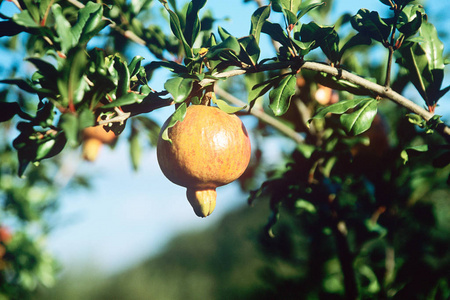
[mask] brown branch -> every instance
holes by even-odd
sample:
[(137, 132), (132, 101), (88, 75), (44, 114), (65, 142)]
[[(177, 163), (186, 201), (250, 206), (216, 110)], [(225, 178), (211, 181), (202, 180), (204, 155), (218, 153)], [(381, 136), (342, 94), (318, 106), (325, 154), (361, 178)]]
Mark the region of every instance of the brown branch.
[[(389, 99), (410, 111), (418, 115), (428, 122), (435, 115), (407, 98), (396, 92), (389, 87), (386, 87), (368, 80), (344, 70), (326, 64), (307, 61), (303, 61), (300, 68), (328, 74), (336, 77), (340, 79), (346, 80), (370, 91), (375, 94), (383, 98)], [(264, 65), (257, 69), (239, 69), (213, 74), (214, 77), (219, 78), (226, 78), (243, 74), (269, 70), (282, 69), (282, 68), (295, 67), (293, 62), (279, 62)], [(450, 128), (443, 123), (435, 129), (450, 143)], [(210, 78), (206, 78), (199, 83), (203, 86), (211, 83), (217, 80)]]
[[(297, 143), (304, 143), (304, 138), (300, 134), (277, 119), (269, 115), (262, 110), (256, 109), (246, 109), (246, 111), (259, 119), (264, 122), (270, 125), (279, 131), (286, 136), (292, 139)], [(247, 105), (247, 104), (224, 90), (217, 85), (215, 85), (215, 92), (218, 94), (228, 102), (235, 105), (239, 106), (243, 106)]]

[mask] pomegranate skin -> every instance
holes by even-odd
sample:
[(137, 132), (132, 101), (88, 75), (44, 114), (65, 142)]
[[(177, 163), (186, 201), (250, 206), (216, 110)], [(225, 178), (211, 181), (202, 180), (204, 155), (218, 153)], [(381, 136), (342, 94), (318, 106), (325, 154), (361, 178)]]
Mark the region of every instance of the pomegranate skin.
[[(247, 167), (250, 160), (251, 152), (250, 138), (243, 124), (237, 116), (228, 114), (215, 107), (200, 105), (192, 105), (187, 108), (186, 115), (183, 121), (177, 123), (172, 127), (168, 129), (168, 136), (172, 142), (162, 139), (162, 133), (168, 127), (169, 120), (163, 124), (157, 146), (157, 154), (158, 162), (163, 173), (171, 182), (188, 188), (188, 198), (197, 215), (204, 216), (205, 212), (211, 213), (215, 206), (215, 198), (208, 195), (208, 199), (214, 198), (213, 200), (204, 200), (201, 195), (207, 193), (199, 193), (199, 191), (214, 190), (218, 187), (229, 183), (240, 177)], [(209, 205), (213, 209), (204, 209), (204, 205)]]

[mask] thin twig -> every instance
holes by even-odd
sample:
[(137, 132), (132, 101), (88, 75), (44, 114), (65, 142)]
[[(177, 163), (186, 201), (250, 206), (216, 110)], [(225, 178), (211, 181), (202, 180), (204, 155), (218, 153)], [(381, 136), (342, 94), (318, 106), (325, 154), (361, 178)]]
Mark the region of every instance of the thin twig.
[[(304, 143), (304, 138), (300, 134), (289, 127), (275, 118), (269, 115), (263, 111), (258, 109), (247, 109), (247, 112), (251, 114), (259, 119), (275, 128), (288, 137), (292, 139), (297, 143)], [(227, 92), (221, 88), (217, 85), (215, 85), (215, 92), (221, 96), (224, 99), (230, 103), (239, 106), (244, 106), (248, 104), (246, 103)]]

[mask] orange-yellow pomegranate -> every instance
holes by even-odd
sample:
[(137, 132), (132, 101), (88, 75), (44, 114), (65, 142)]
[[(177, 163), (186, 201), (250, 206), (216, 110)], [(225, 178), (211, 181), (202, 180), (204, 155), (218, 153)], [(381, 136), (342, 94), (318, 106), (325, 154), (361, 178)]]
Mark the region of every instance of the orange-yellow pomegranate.
[(162, 134), (168, 125), (168, 120), (162, 127), (157, 146), (157, 156), (160, 167), (165, 176), (174, 183), (187, 188), (187, 197), (197, 216), (205, 217), (211, 214), (215, 207), (216, 199), (216, 188), (229, 183), (240, 177), (247, 167), (250, 160), (251, 152), (250, 140), (243, 124), (237, 116), (228, 114), (215, 107), (200, 105), (192, 105), (187, 108), (184, 120), (176, 123), (174, 127), (168, 128), (168, 135), (172, 142), (162, 139)]
[(82, 133), (83, 144), (82, 153), (83, 158), (88, 161), (94, 161), (97, 157), (100, 150), (103, 144), (110, 144), (117, 138), (113, 131), (107, 131), (103, 128), (103, 124), (91, 127), (85, 128)]

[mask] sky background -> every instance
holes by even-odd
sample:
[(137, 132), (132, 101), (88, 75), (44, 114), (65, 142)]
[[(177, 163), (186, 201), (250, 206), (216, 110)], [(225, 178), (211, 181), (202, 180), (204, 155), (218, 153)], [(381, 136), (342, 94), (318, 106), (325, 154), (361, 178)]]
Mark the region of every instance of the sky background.
[[(213, 214), (203, 219), (196, 216), (185, 196), (185, 188), (174, 185), (165, 178), (158, 167), (155, 149), (145, 148), (140, 170), (136, 173), (132, 170), (128, 152), (128, 144), (125, 139), (120, 140), (114, 150), (103, 148), (97, 161), (89, 163), (80, 160), (80, 153), (76, 151), (69, 154), (64, 170), (66, 176), (76, 173), (88, 175), (92, 180), (93, 189), (65, 189), (62, 194), (60, 207), (54, 217), (53, 223), (55, 227), (48, 237), (48, 248), (62, 264), (65, 270), (79, 270), (88, 266), (103, 272), (117, 272), (161, 251), (168, 241), (176, 235), (190, 230), (202, 230), (215, 225), (229, 211), (246, 204), (247, 194), (242, 193), (236, 183), (218, 188), (217, 205)], [(250, 16), (256, 8), (255, 3), (243, 4), (241, 0), (209, 0), (205, 8), (212, 10), (214, 16), (219, 19), (229, 18), (229, 21), (221, 21), (217, 23), (235, 36), (246, 36), (250, 28)], [(381, 11), (385, 7), (377, 0), (363, 0), (359, 1), (343, 0), (334, 5), (333, 17), (345, 12), (356, 13), (359, 8)], [(450, 7), (449, 1), (430, 1), (429, 11), (437, 18), (432, 20), (435, 25), (449, 24), (444, 15)], [(266, 148), (265, 157), (271, 161), (276, 161), (282, 152), (292, 147), (290, 143), (277, 143), (269, 139), (265, 141)], [(166, 78), (162, 76), (155, 76), (150, 85), (157, 90), (161, 90)], [(160, 110), (157, 115), (157, 120), (162, 123), (173, 111), (171, 107)], [(149, 57), (149, 52), (143, 47), (136, 47), (133, 54)], [(12, 4), (4, 1), (1, 8), (3, 14), (10, 15)], [(263, 57), (273, 56), (271, 45), (267, 40), (262, 40), (269, 52), (264, 52)], [(448, 105), (437, 109), (437, 114), (445, 114), (450, 119)], [(248, 128), (252, 127), (252, 117), (242, 118)], [(445, 37), (444, 41), (448, 45), (449, 38)], [(442, 101), (449, 102), (448, 95)], [(7, 63), (4, 59), (0, 64)], [(64, 177), (58, 179), (64, 181)]]

